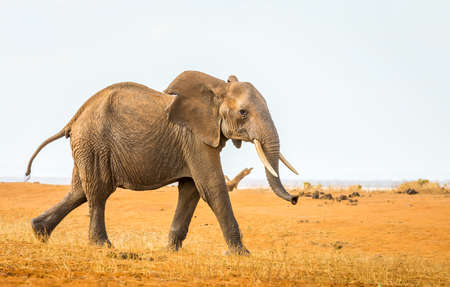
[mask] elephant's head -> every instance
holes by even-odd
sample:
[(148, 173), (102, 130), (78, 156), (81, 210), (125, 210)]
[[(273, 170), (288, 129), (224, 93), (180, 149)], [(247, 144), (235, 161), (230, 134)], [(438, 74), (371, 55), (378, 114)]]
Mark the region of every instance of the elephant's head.
[(247, 82), (239, 82), (235, 76), (230, 76), (226, 82), (206, 74), (194, 71), (186, 71), (179, 75), (164, 92), (173, 95), (178, 95), (168, 109), (169, 120), (176, 123), (187, 127), (206, 144), (212, 147), (219, 147), (221, 137), (232, 140), (235, 146), (239, 148), (243, 140), (254, 143), (258, 154), (266, 169), (266, 176), (270, 186), (277, 195), (293, 204), (297, 204), (298, 196), (291, 196), (281, 184), (278, 174), (278, 165), (279, 159), (297, 174), (295, 170), (280, 153), (280, 145), (277, 131), (273, 122), (264, 98), (253, 85)]

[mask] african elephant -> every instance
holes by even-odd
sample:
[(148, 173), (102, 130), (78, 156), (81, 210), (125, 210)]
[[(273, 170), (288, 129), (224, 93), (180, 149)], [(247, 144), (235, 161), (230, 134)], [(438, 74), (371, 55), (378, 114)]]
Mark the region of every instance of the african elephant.
[(169, 249), (178, 250), (186, 236), (191, 219), (200, 197), (209, 205), (217, 218), (230, 252), (244, 254), (249, 252), (242, 243), (240, 229), (233, 213), (220, 161), (220, 152), (228, 139), (232, 139), (235, 146), (239, 148), (242, 141), (253, 142), (266, 169), (266, 175), (271, 188), (280, 197), (296, 205), (299, 196), (291, 196), (283, 187), (278, 176), (278, 159), (295, 171), (281, 155), (278, 135), (264, 98), (249, 82), (239, 82), (235, 76), (230, 76), (227, 82), (203, 73), (194, 71), (185, 71), (178, 76), (163, 93), (135, 83), (127, 82), (112, 85), (100, 91), (86, 101), (62, 130), (42, 143), (31, 157), (25, 175), (29, 176), (33, 159), (45, 145), (64, 136), (69, 137), (74, 161), (71, 189), (64, 199), (31, 221), (34, 234), (45, 243), (59, 222), (71, 211), (87, 201), (90, 215), (89, 238), (92, 243), (111, 245), (106, 232), (104, 216), (106, 199), (119, 187), (135, 190), (155, 189), (178, 181), (178, 202), (169, 233)]

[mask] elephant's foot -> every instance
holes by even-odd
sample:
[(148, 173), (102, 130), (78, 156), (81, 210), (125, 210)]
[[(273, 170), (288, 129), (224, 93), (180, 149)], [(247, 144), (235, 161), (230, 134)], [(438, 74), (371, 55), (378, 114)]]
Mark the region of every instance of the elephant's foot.
[(235, 247), (230, 247), (229, 250), (225, 251), (224, 255), (228, 256), (231, 255), (235, 255), (248, 256), (251, 254), (249, 250), (244, 246), (242, 245), (243, 246)]
[(182, 246), (183, 239), (180, 238), (176, 236), (174, 236), (170, 234), (167, 248), (172, 251), (178, 251)]
[(110, 248), (113, 248), (113, 246), (111, 242), (110, 242), (108, 238), (90, 238), (89, 240), (91, 245), (94, 245), (102, 247), (103, 246)]
[(31, 220), (31, 225), (33, 230), (34, 236), (35, 234), (36, 239), (43, 243), (47, 242), (51, 234), (52, 229), (51, 231), (47, 226), (47, 225), (40, 220), (39, 217), (38, 217)]

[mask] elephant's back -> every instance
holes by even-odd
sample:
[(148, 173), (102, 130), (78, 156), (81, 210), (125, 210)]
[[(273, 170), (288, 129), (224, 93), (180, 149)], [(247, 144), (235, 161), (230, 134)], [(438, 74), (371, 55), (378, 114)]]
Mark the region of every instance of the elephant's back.
[(136, 121), (142, 125), (142, 123), (152, 121), (159, 121), (164, 116), (166, 108), (173, 100), (174, 96), (168, 95), (139, 84), (126, 82), (128, 83), (123, 83), (117, 84), (118, 86), (113, 86), (112, 90), (109, 93), (109, 101), (106, 103), (114, 117), (114, 119), (118, 119)]
[(95, 112), (108, 114), (116, 118), (127, 117), (136, 117), (143, 121), (148, 120), (153, 117), (160, 117), (167, 107), (173, 100), (174, 96), (168, 95), (152, 89), (146, 86), (132, 82), (122, 82), (110, 86), (97, 93), (93, 98), (98, 95), (98, 104)]
[(98, 135), (107, 138), (120, 135), (127, 137), (133, 135), (137, 137), (144, 133), (148, 133), (152, 127), (164, 125), (167, 120), (165, 109), (173, 100), (173, 96), (162, 93), (147, 87), (143, 85), (131, 82), (124, 82), (112, 85), (100, 91), (87, 100), (77, 112), (72, 119), (66, 126), (66, 130), (70, 130), (70, 136), (73, 140), (76, 138), (83, 138), (89, 135)]

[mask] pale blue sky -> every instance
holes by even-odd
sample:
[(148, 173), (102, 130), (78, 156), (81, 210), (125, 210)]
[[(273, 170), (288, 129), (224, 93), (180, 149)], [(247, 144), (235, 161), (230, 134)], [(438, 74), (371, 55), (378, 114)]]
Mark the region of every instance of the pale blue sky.
[[(182, 2), (162, 1), (158, 4), (146, 1), (1, 1), (0, 6), (0, 59), (1, 107), (0, 176), (22, 176), (32, 153), (42, 141), (62, 128), (86, 99), (109, 84), (122, 81), (134, 81), (162, 91), (176, 75), (185, 70), (199, 70), (224, 79), (234, 73), (240, 80), (252, 82), (266, 98), (280, 136), (283, 153), (301, 173), (299, 179), (408, 179), (418, 178), (445, 179), (450, 178), (450, 2), (446, 1), (258, 1), (208, 1)], [(62, 139), (47, 146), (34, 161), (32, 176), (71, 176), (72, 163), (69, 141)], [(245, 167), (256, 167), (250, 177), (263, 178), (263, 168), (252, 145), (246, 144), (238, 151), (230, 142), (222, 153), (225, 174), (232, 175)], [(285, 168), (281, 168), (281, 178), (296, 178)]]

